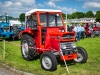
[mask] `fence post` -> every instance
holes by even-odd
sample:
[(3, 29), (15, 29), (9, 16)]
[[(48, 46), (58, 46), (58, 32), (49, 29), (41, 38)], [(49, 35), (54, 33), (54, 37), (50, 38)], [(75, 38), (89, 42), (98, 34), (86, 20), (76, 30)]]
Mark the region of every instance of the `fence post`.
[(3, 61), (5, 58), (5, 40), (3, 40)]

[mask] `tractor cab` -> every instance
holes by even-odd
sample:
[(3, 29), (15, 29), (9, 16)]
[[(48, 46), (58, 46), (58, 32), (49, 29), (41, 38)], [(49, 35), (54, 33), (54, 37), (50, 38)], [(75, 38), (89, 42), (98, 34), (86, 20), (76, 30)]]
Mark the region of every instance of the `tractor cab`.
[[(30, 33), (27, 33), (29, 34), (31, 33), (31, 36), (33, 33), (33, 36), (38, 40), (34, 40), (37, 41), (39, 43), (38, 47), (40, 47), (44, 48), (44, 46), (46, 46), (47, 42), (46, 44), (46, 39), (48, 39), (47, 36), (48, 34), (48, 37), (57, 39), (58, 37), (59, 39), (59, 41), (68, 41), (70, 42), (75, 41), (75, 33), (73, 32), (67, 32), (66, 34), (65, 29), (66, 31), (62, 17), (62, 14), (60, 10), (45, 10), (37, 9), (39, 10), (34, 10), (27, 12), (26, 13), (26, 30), (23, 32), (28, 32), (30, 31)], [(36, 34), (38, 35), (35, 35)]]
[(13, 33), (10, 28), (9, 16), (6, 14), (4, 15), (0, 15), (0, 37), (4, 37), (8, 38), (13, 35)]
[[(73, 43), (76, 41), (75, 34), (75, 32), (66, 32), (65, 29), (66, 31), (62, 16), (62, 12), (59, 10), (40, 9), (35, 9), (31, 10), (27, 12), (26, 11), (25, 18), (25, 29), (22, 33), (21, 42), (21, 49), (22, 55), (25, 60), (33, 60), (37, 52), (40, 56), (40, 60), (42, 68), (45, 70), (53, 71), (56, 70), (57, 66), (57, 63), (56, 56), (59, 56), (61, 60), (67, 60), (65, 61), (72, 60), (73, 60), (77, 62), (82, 62), (82, 63), (86, 62), (87, 58), (87, 54), (85, 50), (84, 49), (80, 47), (75, 47), (77, 46)], [(79, 60), (78, 53), (78, 51), (78, 50), (82, 50), (80, 51), (79, 52), (82, 52), (82, 54)], [(86, 58), (84, 59), (84, 52), (86, 56), (85, 56)]]
[[(5, 14), (5, 15), (0, 15), (0, 27), (3, 28), (4, 31), (6, 29), (6, 30), (9, 30), (9, 17)], [(6, 26), (8, 26), (7, 28)], [(4, 28), (3, 28), (4, 27)]]

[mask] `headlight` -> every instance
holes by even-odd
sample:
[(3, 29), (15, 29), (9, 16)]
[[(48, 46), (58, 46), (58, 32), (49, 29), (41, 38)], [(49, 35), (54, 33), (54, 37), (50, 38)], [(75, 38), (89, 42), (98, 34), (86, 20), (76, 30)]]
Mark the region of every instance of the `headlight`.
[(64, 43), (60, 43), (60, 48), (64, 50), (71, 50), (77, 47), (76, 46), (74, 43), (75, 42), (66, 42)]
[(66, 49), (66, 45), (62, 44), (61, 45), (61, 49)]
[(76, 46), (73, 42), (72, 47), (72, 48), (76, 48)]

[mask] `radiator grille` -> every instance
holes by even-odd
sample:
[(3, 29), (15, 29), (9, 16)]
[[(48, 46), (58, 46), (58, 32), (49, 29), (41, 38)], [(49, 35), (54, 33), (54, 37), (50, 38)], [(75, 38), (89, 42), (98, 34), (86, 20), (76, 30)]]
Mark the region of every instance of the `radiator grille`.
[(76, 44), (75, 46), (74, 42), (68, 42), (64, 43), (60, 43), (60, 47), (64, 55), (67, 54), (72, 54), (76, 52)]

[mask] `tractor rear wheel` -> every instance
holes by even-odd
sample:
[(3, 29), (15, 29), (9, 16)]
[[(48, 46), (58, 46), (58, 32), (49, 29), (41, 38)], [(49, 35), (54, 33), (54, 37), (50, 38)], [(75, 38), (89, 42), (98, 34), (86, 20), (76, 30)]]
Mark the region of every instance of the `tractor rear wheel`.
[[(26, 34), (24, 35), (22, 35), (21, 42), (21, 52), (24, 59), (30, 61), (28, 60), (33, 60), (36, 54), (36, 49), (34, 49), (35, 47), (35, 43), (32, 37)], [(33, 47), (34, 47), (34, 48), (33, 49)]]
[(86, 51), (83, 47), (77, 47), (78, 53), (77, 51), (77, 55), (78, 55), (76, 59), (74, 59), (74, 62), (79, 63), (86, 63), (88, 56), (88, 55)]
[(55, 71), (57, 68), (57, 61), (55, 55), (51, 52), (45, 52), (41, 54), (40, 58), (41, 68), (47, 71)]

